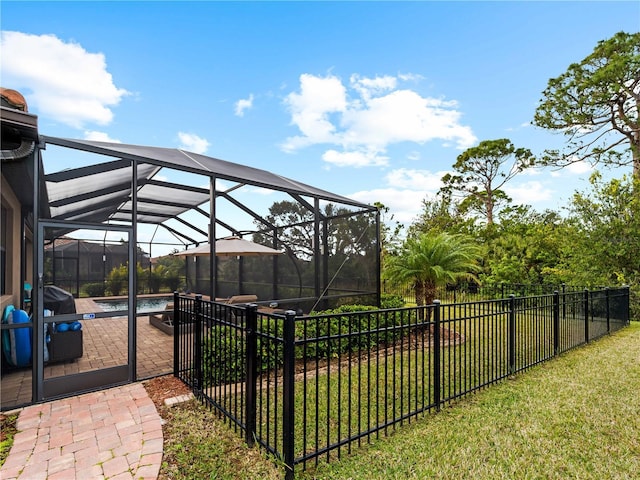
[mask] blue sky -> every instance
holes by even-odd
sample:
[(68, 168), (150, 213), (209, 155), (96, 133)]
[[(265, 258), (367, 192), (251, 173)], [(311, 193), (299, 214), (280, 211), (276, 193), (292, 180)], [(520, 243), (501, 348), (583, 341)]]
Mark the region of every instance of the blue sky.
[[(1, 4), (2, 52), (2, 86), (17, 89), (25, 95), (31, 112), (38, 115), (41, 134), (180, 148), (271, 171), (366, 203), (383, 202), (398, 220), (409, 223), (420, 210), (422, 200), (436, 194), (442, 178), (463, 150), (483, 140), (506, 138), (537, 153), (563, 144), (563, 137), (529, 125), (547, 82), (590, 54), (597, 43), (619, 31), (640, 31), (640, 2), (104, 2), (5, 2)], [(586, 188), (590, 165), (577, 165), (561, 171), (537, 170), (514, 178), (506, 189), (516, 203), (530, 204), (538, 210), (563, 206), (575, 190)], [(75, 166), (73, 158), (58, 158), (53, 153), (44, 159), (47, 172)], [(621, 177), (625, 169), (604, 173)]]

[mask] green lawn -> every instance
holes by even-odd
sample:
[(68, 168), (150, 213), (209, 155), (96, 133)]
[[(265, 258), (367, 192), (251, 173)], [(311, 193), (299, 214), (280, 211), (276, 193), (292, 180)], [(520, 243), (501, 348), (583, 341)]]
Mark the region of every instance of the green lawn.
[(382, 479), (469, 478), (477, 479), (554, 478), (609, 479), (636, 478), (640, 469), (640, 418), (637, 411), (638, 395), (640, 391), (640, 323), (634, 322), (629, 328), (570, 352), (497, 385), (470, 396), (436, 414), (429, 415), (415, 423), (397, 430), (393, 435), (379, 440), (338, 462), (320, 465), (317, 470), (299, 474), (298, 478), (378, 478)]
[[(550, 479), (554, 478), (613, 479), (637, 478), (640, 467), (640, 421), (637, 405), (640, 388), (640, 322), (633, 322), (630, 327), (567, 353), (443, 408), (440, 413), (427, 414), (410, 424), (390, 429), (391, 435), (381, 436), (370, 445), (352, 448), (352, 454), (305, 471), (297, 466), (295, 478), (308, 479), (461, 479)], [(235, 478), (252, 479), (281, 477), (283, 470), (272, 463), (260, 448), (248, 449), (237, 434), (229, 430), (214, 413), (191, 406), (172, 415), (165, 451), (166, 455), (160, 478)]]
[[(295, 457), (299, 458), (361, 434), (366, 435), (359, 444), (394, 429), (390, 424), (394, 419), (404, 418), (404, 423), (415, 421), (415, 415), (424, 416), (419, 411), (435, 404), (434, 373), (435, 354), (426, 330), (403, 330), (408, 340), (392, 349), (373, 351), (371, 355), (362, 355), (356, 350), (353, 358), (331, 358), (331, 374), (321, 364), (314, 366), (312, 361), (305, 381), (298, 375), (295, 390)], [(508, 333), (509, 315), (491, 304), (478, 304), (470, 311), (461, 312), (457, 306), (446, 308), (442, 325), (445, 331), (460, 333), (462, 341), (454, 345), (442, 347), (440, 398), (444, 400), (455, 398), (469, 391), (508, 375)], [(515, 318), (517, 346), (515, 352), (516, 368), (522, 368), (553, 356), (553, 344), (543, 332), (551, 331), (551, 317), (534, 312), (518, 313)], [(272, 387), (258, 389), (258, 435), (282, 452), (283, 448), (281, 439), (283, 390)], [(227, 394), (217, 398), (230, 407), (235, 404), (242, 405), (241, 400)], [(340, 452), (334, 448), (328, 455), (334, 460), (339, 453), (349, 452), (352, 446), (342, 446)], [(575, 323), (584, 338), (584, 322), (562, 322), (565, 327)], [(332, 343), (336, 349), (340, 339), (334, 338)], [(372, 431), (378, 427), (385, 428), (383, 433)], [(316, 368), (324, 373), (314, 375)]]

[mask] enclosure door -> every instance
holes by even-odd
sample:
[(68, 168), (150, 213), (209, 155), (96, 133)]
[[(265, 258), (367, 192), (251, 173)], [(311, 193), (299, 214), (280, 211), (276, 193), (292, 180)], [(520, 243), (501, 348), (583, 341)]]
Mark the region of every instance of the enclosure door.
[[(60, 232), (69, 231), (58, 224), (42, 222), (40, 226), (41, 238), (45, 240), (40, 243), (40, 260), (38, 266), (38, 288), (37, 317), (43, 350), (41, 374), (42, 400), (83, 392), (120, 384), (135, 380), (135, 295), (135, 289), (129, 287), (135, 279), (128, 265), (135, 264), (135, 253), (131, 246), (133, 236), (130, 229), (117, 227), (101, 228), (93, 226), (64, 234), (64, 240), (60, 242)], [(65, 269), (64, 275), (58, 275), (55, 268), (61, 265), (65, 249), (73, 253), (73, 262), (80, 266), (109, 261), (109, 242), (118, 245), (119, 250), (126, 249), (130, 252), (129, 261), (124, 258), (98, 281), (87, 282), (86, 278), (68, 278), (72, 271), (79, 276), (83, 268)], [(105, 311), (100, 305), (105, 296), (125, 303), (117, 310)], [(55, 285), (54, 280), (65, 278), (64, 285)]]

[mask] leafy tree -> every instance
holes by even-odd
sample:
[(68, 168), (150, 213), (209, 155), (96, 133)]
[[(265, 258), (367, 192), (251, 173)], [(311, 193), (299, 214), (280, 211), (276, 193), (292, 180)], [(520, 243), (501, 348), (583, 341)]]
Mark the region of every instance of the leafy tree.
[(174, 249), (170, 254), (158, 258), (155, 266), (153, 272), (156, 278), (154, 281), (159, 281), (161, 285), (165, 285), (172, 292), (179, 288), (181, 281), (186, 275), (186, 262), (184, 258), (175, 255), (179, 250)]
[(464, 198), (460, 205), (463, 210), (479, 213), (486, 218), (487, 225), (492, 225), (494, 221), (494, 213), (499, 206), (510, 202), (510, 199), (501, 188), (516, 175), (534, 164), (534, 157), (530, 150), (523, 148), (517, 148), (507, 139), (481, 141), (478, 146), (469, 148), (459, 156), (453, 167), (456, 173), (452, 174), (446, 174), (442, 179), (444, 185), (440, 192), (453, 195), (460, 195)]
[(435, 299), (438, 287), (464, 279), (477, 281), (475, 273), (479, 271), (480, 250), (477, 244), (469, 236), (442, 233), (434, 235), (424, 234), (406, 239), (398, 255), (390, 258), (384, 272), (385, 277), (392, 281), (403, 283), (412, 281), (417, 305), (419, 306), (432, 304)]
[[(281, 227), (278, 232), (278, 239), (296, 258), (308, 260), (313, 257), (314, 219), (314, 213), (299, 202), (287, 201), (279, 201), (273, 203), (269, 209), (269, 214), (264, 218), (268, 223), (277, 227)], [(270, 244), (269, 236), (260, 234), (254, 234), (254, 241), (263, 244)], [(260, 228), (264, 228), (264, 224), (256, 219), (253, 223)], [(324, 208), (330, 208), (329, 204)]]
[[(320, 212), (322, 226), (320, 230), (321, 242), (327, 246), (327, 253), (332, 256), (340, 256), (359, 255), (371, 250), (371, 246), (375, 244), (377, 236), (374, 219), (369, 216), (361, 214), (354, 215), (350, 210), (328, 203)], [(278, 227), (278, 241), (294, 253), (297, 258), (307, 260), (313, 259), (314, 232), (315, 228), (314, 213), (300, 203), (288, 201), (280, 201), (273, 204), (269, 209), (269, 213), (265, 218), (268, 223)], [(266, 234), (256, 233), (253, 237), (257, 243), (268, 244), (270, 236)], [(256, 220), (255, 224), (260, 227), (265, 227), (262, 223)]]
[(567, 221), (554, 211), (536, 212), (527, 205), (506, 208), (501, 214), (498, 228), (486, 237), (486, 261), (484, 270), (480, 277), (484, 283), (493, 284), (501, 283), (558, 284), (564, 281), (566, 270), (562, 268), (564, 255), (569, 252), (565, 248), (566, 240), (571, 232)]
[(543, 162), (550, 165), (563, 166), (582, 160), (614, 166), (633, 164), (634, 178), (640, 178), (640, 126), (638, 115), (640, 108), (640, 33), (631, 34), (620, 32), (609, 39), (598, 42), (593, 52), (579, 63), (571, 64), (565, 73), (556, 78), (550, 79), (535, 113), (534, 124), (541, 127), (558, 131), (569, 137), (569, 144), (566, 151), (551, 150), (546, 152)]
[(126, 265), (122, 264), (121, 266), (115, 267), (111, 270), (107, 276), (106, 282), (107, 288), (113, 296), (119, 296), (123, 290), (128, 284), (128, 269)]
[(637, 286), (640, 282), (640, 264), (638, 254), (640, 250), (640, 198), (633, 193), (640, 187), (640, 181), (625, 176), (621, 179), (615, 179), (605, 182), (597, 171), (591, 176), (592, 192), (575, 193), (569, 208), (572, 219), (576, 227), (576, 235), (566, 239), (574, 254), (567, 260), (577, 279), (586, 285), (619, 284), (633, 284)]
[(572, 274), (565, 281), (569, 283), (596, 287), (597, 286), (616, 284), (628, 284), (631, 288), (631, 303), (632, 315), (637, 316), (640, 311), (640, 264), (637, 256), (640, 251), (640, 198), (636, 192), (640, 191), (640, 180), (627, 176), (605, 182), (598, 172), (591, 176), (592, 191), (575, 193), (569, 208), (571, 221), (575, 228), (575, 233), (565, 239), (566, 251), (564, 258), (564, 269)]
[(465, 219), (457, 203), (452, 199), (451, 195), (443, 191), (433, 199), (422, 199), (422, 211), (416, 219), (409, 227), (408, 232), (408, 236), (416, 236), (422, 233), (461, 233), (470, 234), (475, 231), (473, 221)]
[(388, 253), (395, 251), (400, 247), (400, 240), (402, 233), (403, 225), (397, 221), (393, 225), (389, 225), (390, 222), (394, 221), (394, 217), (392, 213), (388, 219), (385, 216), (390, 214), (390, 209), (380, 202), (376, 202), (373, 204), (377, 207), (381, 214), (380, 240), (381, 244), (381, 260), (384, 265), (384, 260)]
[[(361, 213), (355, 214), (352, 210), (329, 203), (321, 208), (319, 214), (320, 218), (319, 243), (322, 255), (327, 261), (319, 266), (326, 282), (331, 283), (335, 281), (344, 285), (350, 282), (371, 284), (378, 280), (376, 268), (378, 251), (376, 247), (377, 233), (374, 213), (366, 215)], [(279, 273), (287, 275), (287, 267), (295, 267), (295, 271), (289, 268), (288, 276), (297, 275), (299, 283), (314, 284), (317, 272), (314, 261), (315, 213), (298, 202), (280, 201), (272, 204), (265, 219), (267, 223), (276, 227), (279, 246), (284, 247), (292, 261), (290, 265), (279, 265)], [(263, 233), (254, 233), (253, 240), (258, 243), (267, 244), (271, 241), (271, 232), (263, 230)], [(257, 221), (253, 222), (260, 228), (264, 228), (264, 223)]]

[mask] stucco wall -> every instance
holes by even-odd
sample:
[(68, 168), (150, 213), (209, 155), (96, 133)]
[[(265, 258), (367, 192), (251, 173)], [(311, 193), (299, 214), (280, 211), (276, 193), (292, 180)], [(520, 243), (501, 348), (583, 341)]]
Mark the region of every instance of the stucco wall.
[(12, 304), (16, 306), (20, 304), (20, 297), (22, 293), (20, 270), (21, 246), (20, 236), (21, 212), (21, 206), (12, 188), (2, 175), (0, 187), (0, 194), (2, 206), (7, 210), (7, 232), (6, 259), (7, 263), (6, 276), (6, 294), (1, 296), (1, 306), (4, 311), (6, 305)]

